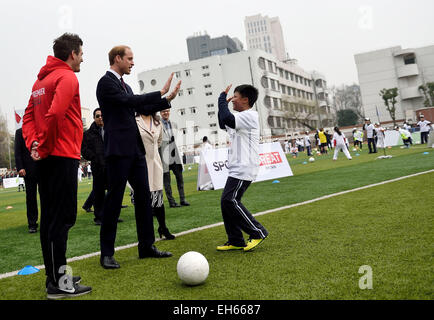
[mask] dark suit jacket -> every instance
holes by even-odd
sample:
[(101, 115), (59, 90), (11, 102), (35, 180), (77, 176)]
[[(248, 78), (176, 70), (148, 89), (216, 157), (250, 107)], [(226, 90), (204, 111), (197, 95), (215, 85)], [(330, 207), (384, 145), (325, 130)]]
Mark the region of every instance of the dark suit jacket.
[(81, 153), (84, 159), (91, 161), (91, 165), (92, 173), (97, 173), (103, 171), (105, 167), (104, 148), (104, 144), (103, 139), (101, 135), (101, 130), (94, 121), (89, 129), (84, 132), (83, 136), (83, 140), (81, 149)]
[(29, 150), (26, 147), (22, 132), (22, 127), (16, 131), (15, 136), (15, 159), (17, 171), (24, 169), (26, 170), (26, 175), (32, 175), (36, 174), (36, 166), (35, 161), (31, 158)]
[(166, 98), (161, 98), (161, 93), (158, 91), (140, 95), (134, 95), (130, 86), (126, 85), (126, 92), (121, 83), (113, 73), (108, 71), (98, 82), (96, 93), (98, 102), (101, 109), (104, 121), (104, 149), (106, 157), (114, 155), (117, 156), (133, 156), (136, 152), (138, 142), (144, 153), (144, 147), (140, 137), (135, 118), (135, 112), (147, 114), (170, 108), (171, 107)]

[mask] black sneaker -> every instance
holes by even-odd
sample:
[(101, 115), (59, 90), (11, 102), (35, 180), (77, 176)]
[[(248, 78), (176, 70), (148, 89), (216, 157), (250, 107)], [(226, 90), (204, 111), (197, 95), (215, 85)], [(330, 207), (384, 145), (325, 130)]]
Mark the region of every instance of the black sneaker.
[(80, 296), (91, 292), (92, 291), (92, 287), (83, 286), (77, 283), (73, 284), (72, 288), (65, 288), (61, 289), (57, 287), (55, 287), (51, 282), (48, 284), (47, 291), (47, 299), (54, 300), (52, 299), (57, 299)]
[[(72, 282), (75, 284), (77, 284), (81, 282), (81, 277), (79, 276), (73, 276), (72, 278)], [(48, 288), (49, 280), (47, 277), (46, 282), (46, 289)]]

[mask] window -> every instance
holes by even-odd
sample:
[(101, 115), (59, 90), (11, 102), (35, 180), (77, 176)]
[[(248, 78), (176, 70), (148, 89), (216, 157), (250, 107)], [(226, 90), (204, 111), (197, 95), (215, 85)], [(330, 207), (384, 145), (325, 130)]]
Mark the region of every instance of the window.
[(209, 66), (207, 65), (203, 66), (202, 67), (203, 70), (209, 69)]
[(216, 127), (216, 123), (210, 123), (209, 126), (212, 127)]
[(175, 73), (175, 78), (180, 78), (181, 77), (181, 73), (182, 72), (178, 71), (176, 72)]
[(178, 113), (179, 113), (180, 116), (183, 116), (185, 113), (185, 109), (183, 108), (184, 109), (179, 109)]
[(294, 81), (294, 75), (295, 74), (291, 73), (290, 74), (291, 81)]
[(289, 72), (287, 71), (285, 71), (285, 77), (288, 81), (289, 79)]
[(210, 108), (214, 107), (214, 104), (207, 104), (207, 107)]
[(186, 134), (186, 128), (183, 128), (181, 129), (184, 135)]
[(212, 112), (208, 112), (208, 116), (210, 117), (214, 117), (215, 115), (215, 111), (210, 111)]
[(198, 126), (194, 126), (194, 131), (196, 134), (199, 130), (199, 127)]
[(185, 70), (185, 73), (186, 77), (190, 77), (191, 75), (191, 70)]
[(264, 101), (264, 105), (269, 108), (271, 107), (271, 97), (269, 96), (265, 96)]
[(284, 78), (284, 70), (279, 68), (279, 73), (281, 78)]
[(277, 98), (273, 98), (273, 101), (274, 109), (279, 109), (279, 105), (278, 100)]
[(269, 87), (268, 83), (268, 79), (267, 78), (263, 76), (261, 79), (261, 83), (264, 88), (268, 88)]
[(269, 116), (268, 118), (268, 122), (267, 120), (269, 126), (273, 128), (274, 126), (274, 118), (273, 116)]
[(217, 135), (217, 131), (211, 131), (211, 134), (216, 135)]
[(193, 93), (193, 88), (188, 88), (187, 90), (187, 94), (190, 95), (194, 94)]
[(272, 61), (268, 61), (268, 70), (271, 72), (273, 72), (273, 65)]
[(286, 94), (286, 86), (284, 85), (280, 85), (281, 87), (281, 92), (284, 94)]
[(191, 113), (194, 114), (197, 112), (197, 108), (195, 107), (191, 107), (190, 110)]
[(411, 64), (415, 64), (415, 55), (413, 54), (408, 54), (410, 55), (405, 55), (403, 59), (404, 59), (404, 64), (406, 65)]
[(205, 88), (211, 88), (211, 84), (206, 84), (208, 85), (204, 85)]
[(212, 95), (212, 92), (206, 92), (205, 95), (208, 96)]
[(183, 96), (183, 91), (181, 88), (178, 92), (178, 96)]
[(205, 73), (204, 72), (203, 77), (207, 77), (210, 76), (210, 73)]
[(265, 59), (261, 57), (258, 59), (258, 63), (259, 67), (263, 70), (266, 70), (265, 61)]

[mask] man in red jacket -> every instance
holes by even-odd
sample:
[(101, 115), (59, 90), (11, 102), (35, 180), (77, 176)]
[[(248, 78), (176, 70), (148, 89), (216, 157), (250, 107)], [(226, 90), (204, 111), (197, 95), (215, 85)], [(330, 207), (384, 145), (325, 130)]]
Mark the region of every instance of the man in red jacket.
[(76, 35), (66, 33), (54, 40), (53, 50), (55, 56), (48, 56), (46, 65), (42, 67), (33, 86), (31, 96), (23, 118), (23, 135), (27, 147), (31, 152), (31, 156), (36, 162), (37, 171), (40, 178), (39, 185), (41, 208), (41, 221), (40, 236), (42, 251), (46, 273), (47, 298), (52, 299), (82, 295), (90, 292), (92, 288), (79, 285), (81, 277), (73, 277), (71, 271), (66, 262), (66, 253), (68, 233), (70, 228), (75, 224), (77, 209), (77, 176), (83, 133), (78, 79), (74, 73), (80, 71), (80, 65), (83, 61), (82, 40)]

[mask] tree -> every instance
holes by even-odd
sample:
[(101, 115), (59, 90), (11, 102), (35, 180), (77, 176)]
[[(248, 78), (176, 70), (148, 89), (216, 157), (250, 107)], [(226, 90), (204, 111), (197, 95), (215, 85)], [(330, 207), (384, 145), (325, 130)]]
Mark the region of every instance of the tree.
[(338, 126), (340, 127), (345, 126), (349, 126), (357, 124), (359, 117), (359, 115), (352, 109), (345, 109), (337, 111), (337, 118)]
[(337, 113), (340, 110), (350, 109), (354, 111), (358, 116), (358, 120), (364, 118), (364, 113), (362, 103), (361, 95), (360, 86), (356, 84), (351, 85), (344, 85), (340, 88), (333, 86), (331, 90), (333, 94), (333, 105)]
[(0, 112), (0, 168), (6, 168), (4, 167), (10, 168), (15, 166), (14, 153), (14, 140), (11, 136), (8, 131), (7, 120), (5, 116)]
[(396, 119), (395, 115), (396, 111), (396, 107), (395, 106), (397, 102), (396, 98), (398, 95), (398, 88), (394, 87), (396, 88), (385, 89), (385, 88), (381, 90), (379, 95), (381, 96), (383, 100), (387, 110), (389, 112), (390, 116), (392, 119), (394, 126), (396, 126)]
[(434, 105), (434, 82), (429, 82), (424, 85), (420, 85), (418, 89), (422, 92), (425, 98), (424, 102), (424, 106), (428, 108), (429, 107), (433, 107)]

